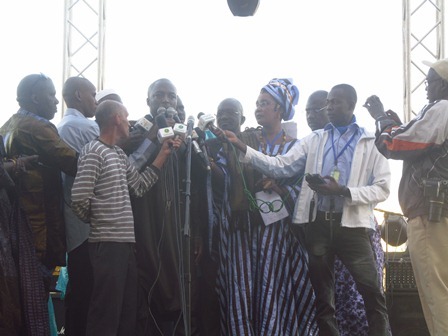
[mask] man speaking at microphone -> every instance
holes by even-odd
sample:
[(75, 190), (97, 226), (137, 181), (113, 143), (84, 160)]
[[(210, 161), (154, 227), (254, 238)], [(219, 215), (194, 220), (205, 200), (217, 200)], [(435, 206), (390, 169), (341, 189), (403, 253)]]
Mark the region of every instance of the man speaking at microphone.
[[(140, 198), (132, 198), (132, 204), (135, 221), (135, 226), (137, 255), (137, 264), (139, 275), (139, 285), (137, 335), (183, 335), (185, 329), (182, 311), (183, 303), (184, 273), (189, 270), (182, 270), (180, 266), (184, 252), (182, 245), (185, 209), (184, 194), (185, 187), (186, 149), (184, 144), (179, 149), (173, 152), (161, 171), (159, 180), (153, 187), (151, 191)], [(148, 88), (147, 101), (156, 131), (149, 133), (153, 134), (152, 143), (158, 143), (165, 132), (160, 131), (164, 129), (173, 136), (176, 123), (180, 124), (175, 111), (177, 103), (177, 90), (170, 80), (163, 78), (152, 83)], [(190, 313), (192, 317), (191, 335), (197, 334), (194, 315), (195, 305), (192, 298)], [(199, 243), (192, 243), (191, 251), (194, 257), (199, 257), (201, 248)], [(197, 233), (194, 214), (190, 218), (193, 238)], [(194, 289), (194, 267), (191, 267), (191, 288)], [(192, 169), (192, 185), (196, 179), (194, 173), (201, 169)], [(192, 188), (192, 209), (194, 205), (194, 188)]]

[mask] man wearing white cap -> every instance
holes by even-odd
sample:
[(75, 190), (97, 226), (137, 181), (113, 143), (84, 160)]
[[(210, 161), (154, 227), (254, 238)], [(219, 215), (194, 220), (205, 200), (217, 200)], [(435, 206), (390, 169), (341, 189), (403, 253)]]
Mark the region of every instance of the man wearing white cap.
[(387, 158), (403, 160), (403, 171), (399, 191), (399, 200), (403, 213), (408, 219), (408, 247), (425, 319), (431, 335), (448, 335), (448, 269), (447, 265), (448, 253), (448, 58), (433, 63), (425, 62), (430, 68), (425, 80), (428, 102), (414, 119), (402, 125), (385, 111), (378, 96), (370, 96), (364, 105), (377, 123), (376, 144), (380, 152)]

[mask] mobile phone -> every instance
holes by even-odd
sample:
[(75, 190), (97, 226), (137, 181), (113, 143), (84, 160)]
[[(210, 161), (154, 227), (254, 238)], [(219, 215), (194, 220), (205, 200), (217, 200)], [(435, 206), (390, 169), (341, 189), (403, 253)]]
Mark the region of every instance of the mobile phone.
[(311, 174), (307, 173), (305, 176), (306, 181), (310, 184), (324, 184), (326, 183), (325, 179), (318, 174)]

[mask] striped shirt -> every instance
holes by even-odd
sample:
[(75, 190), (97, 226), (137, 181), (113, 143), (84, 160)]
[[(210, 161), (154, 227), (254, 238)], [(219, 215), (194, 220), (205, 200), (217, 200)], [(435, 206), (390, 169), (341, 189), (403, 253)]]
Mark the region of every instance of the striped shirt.
[(72, 209), (79, 218), (86, 222), (90, 222), (91, 228), (88, 242), (110, 241), (117, 242), (135, 242), (134, 225), (133, 215), (130, 200), (130, 193), (139, 198), (152, 187), (158, 179), (159, 170), (155, 167), (147, 167), (141, 174), (130, 164), (126, 155), (119, 146), (109, 146), (96, 139), (84, 146), (81, 152), (78, 163), (78, 171), (72, 189)]

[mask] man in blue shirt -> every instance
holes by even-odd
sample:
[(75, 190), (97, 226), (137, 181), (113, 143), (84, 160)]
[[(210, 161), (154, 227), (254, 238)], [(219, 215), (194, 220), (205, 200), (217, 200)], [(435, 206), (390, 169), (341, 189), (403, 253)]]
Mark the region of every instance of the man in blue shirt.
[[(81, 221), (73, 212), (71, 208), (71, 191), (74, 178), (63, 173), (64, 199), (64, 211), (68, 257), (68, 265), (69, 281), (65, 300), (67, 307), (65, 326), (67, 335), (85, 335), (86, 321), (93, 281), (92, 270), (89, 257), (87, 240), (89, 235), (90, 225)], [(90, 119), (94, 116), (97, 104), (95, 97), (97, 88), (88, 80), (81, 77), (71, 77), (66, 80), (63, 89), (63, 97), (67, 107), (63, 118), (58, 125), (58, 131), (62, 139), (75, 150), (79, 153), (85, 144), (99, 136), (99, 128), (96, 122)]]

